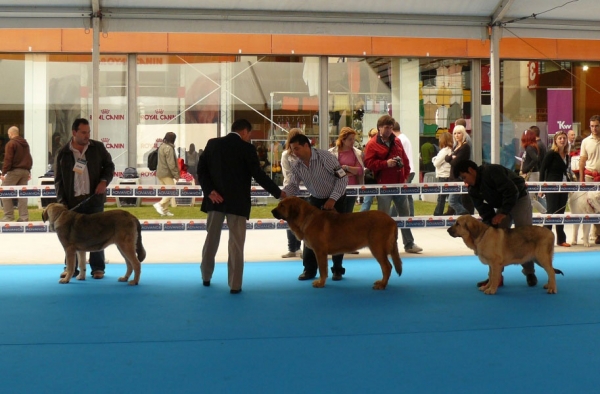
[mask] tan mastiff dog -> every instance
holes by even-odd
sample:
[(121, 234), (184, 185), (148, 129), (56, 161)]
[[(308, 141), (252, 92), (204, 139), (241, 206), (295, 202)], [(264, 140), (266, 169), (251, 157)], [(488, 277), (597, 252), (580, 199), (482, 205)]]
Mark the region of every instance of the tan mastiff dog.
[(72, 277), (75, 269), (76, 253), (79, 264), (80, 275), (76, 276), (78, 280), (85, 280), (86, 262), (86, 252), (99, 251), (114, 243), (126, 261), (127, 268), (125, 275), (119, 278), (119, 282), (126, 282), (134, 271), (134, 278), (127, 284), (136, 286), (139, 282), (141, 271), (141, 262), (146, 258), (146, 252), (142, 244), (141, 225), (136, 217), (123, 210), (113, 210), (105, 212), (90, 214), (81, 214), (69, 210), (63, 204), (51, 203), (43, 210), (42, 217), (44, 222), (48, 221), (50, 229), (56, 232), (66, 254), (66, 277), (60, 279), (59, 283), (68, 283)]
[(395, 270), (400, 276), (402, 272), (402, 263), (399, 255), (397, 243), (398, 231), (396, 222), (387, 213), (376, 211), (370, 211), (355, 213), (339, 213), (335, 211), (326, 211), (318, 209), (302, 199), (295, 197), (290, 197), (282, 200), (272, 212), (275, 218), (286, 220), (290, 228), (299, 240), (303, 240), (305, 244), (315, 252), (320, 274), (320, 278), (313, 281), (313, 287), (321, 288), (325, 286), (328, 273), (328, 254), (335, 254), (348, 253), (364, 247), (368, 247), (381, 266), (383, 277), (374, 283), (373, 289), (382, 290), (386, 288), (392, 271), (392, 266), (387, 256), (391, 255)]
[(548, 229), (538, 226), (524, 226), (511, 229), (500, 229), (489, 226), (469, 215), (461, 215), (447, 231), (453, 237), (461, 237), (466, 245), (473, 250), (482, 263), (489, 266), (489, 282), (479, 289), (486, 294), (495, 294), (501, 279), (503, 268), (508, 265), (515, 264), (521, 264), (533, 260), (547, 272), (548, 282), (544, 287), (549, 294), (557, 294), (557, 289), (555, 278), (555, 273), (564, 275), (561, 271), (553, 268), (552, 264), (554, 249), (554, 234)]

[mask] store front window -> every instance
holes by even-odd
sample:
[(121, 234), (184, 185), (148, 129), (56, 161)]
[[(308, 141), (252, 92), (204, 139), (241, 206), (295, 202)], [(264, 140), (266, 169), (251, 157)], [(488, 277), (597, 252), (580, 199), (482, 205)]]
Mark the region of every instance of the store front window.
[(24, 131), (24, 102), (25, 100), (23, 87), (25, 79), (25, 55), (0, 54), (0, 75), (3, 75), (0, 79), (0, 109), (0, 169), (4, 159), (5, 149), (5, 145), (8, 140), (7, 130), (12, 126), (17, 126), (22, 131)]
[[(502, 61), (500, 77), (501, 90), (500, 105), (501, 110), (500, 125), (500, 164), (511, 169), (518, 170), (520, 162), (515, 156), (520, 157), (523, 151), (520, 142), (523, 132), (532, 126), (539, 127), (541, 140), (549, 146), (556, 132), (574, 130), (576, 135), (584, 137), (589, 134), (588, 125), (590, 116), (600, 113), (600, 95), (595, 87), (600, 83), (600, 67), (591, 63), (563, 61), (521, 61)], [(489, 82), (485, 83), (488, 76), (489, 65), (484, 64), (482, 70), (482, 116), (483, 158), (484, 162), (491, 162), (491, 110), (489, 96)]]

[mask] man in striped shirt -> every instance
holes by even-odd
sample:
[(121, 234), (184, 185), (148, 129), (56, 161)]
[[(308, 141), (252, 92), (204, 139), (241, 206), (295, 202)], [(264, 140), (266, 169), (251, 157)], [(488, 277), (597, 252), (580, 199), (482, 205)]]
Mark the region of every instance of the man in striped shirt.
[[(302, 181), (310, 195), (308, 200), (310, 204), (324, 210), (335, 210), (342, 213), (345, 191), (348, 181), (346, 176), (340, 177), (336, 176), (336, 170), (340, 169), (340, 165), (336, 157), (328, 151), (311, 147), (310, 140), (303, 133), (291, 138), (289, 142), (292, 152), (298, 159), (291, 166), (289, 183), (283, 190), (289, 197), (299, 194), (299, 186)], [(297, 278), (301, 280), (308, 280), (316, 277), (318, 265), (314, 251), (304, 245), (303, 258), (304, 272)], [(343, 254), (333, 256), (332, 280), (336, 281), (341, 280), (345, 270), (342, 266)]]

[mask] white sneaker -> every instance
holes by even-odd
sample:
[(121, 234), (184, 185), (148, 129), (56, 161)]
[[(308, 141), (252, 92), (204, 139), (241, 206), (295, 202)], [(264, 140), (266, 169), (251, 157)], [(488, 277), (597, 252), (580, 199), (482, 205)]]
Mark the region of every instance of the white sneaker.
[(164, 213), (166, 216), (170, 216), (171, 217), (175, 215), (169, 211), (168, 211)]
[(409, 248), (405, 249), (405, 252), (410, 253), (419, 253), (423, 251), (423, 249), (415, 244), (413, 244), (413, 246)]
[(161, 203), (156, 203), (152, 205), (158, 213), (162, 216), (166, 215), (163, 209), (160, 204)]

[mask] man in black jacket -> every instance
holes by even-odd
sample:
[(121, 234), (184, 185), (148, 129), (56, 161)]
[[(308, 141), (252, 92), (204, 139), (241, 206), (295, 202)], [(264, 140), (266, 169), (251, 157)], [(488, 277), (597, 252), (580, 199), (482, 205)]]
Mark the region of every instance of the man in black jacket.
[[(111, 157), (102, 142), (90, 139), (90, 125), (86, 119), (80, 118), (75, 120), (72, 126), (72, 139), (58, 151), (54, 167), (55, 171), (55, 188), (58, 202), (65, 205), (70, 209), (79, 206), (73, 211), (84, 214), (103, 212), (106, 199), (106, 190), (113, 178), (115, 167)], [(100, 279), (104, 278), (105, 262), (104, 251), (90, 252), (89, 262), (93, 279)], [(78, 275), (77, 268), (74, 275)]]
[(251, 204), (251, 183), (252, 177), (267, 191), (276, 198), (285, 197), (281, 190), (261, 169), (256, 149), (250, 142), (252, 126), (246, 119), (239, 119), (232, 124), (231, 133), (223, 137), (209, 140), (199, 160), (197, 173), (204, 197), (201, 206), (201, 210), (208, 213), (207, 222), (208, 234), (204, 244), (202, 253), (201, 272), (204, 286), (209, 286), (214, 271), (216, 254), (218, 249), (223, 222), (226, 218), (229, 231), (228, 282), (231, 294), (241, 293), (244, 264), (244, 247), (246, 231), (246, 221), (250, 218)]
[[(459, 178), (468, 185), (468, 193), (484, 223), (501, 228), (509, 229), (514, 221), (515, 227), (532, 225), (532, 210), (531, 203), (524, 179), (515, 173), (498, 164), (487, 164), (480, 166), (469, 160), (458, 162), (453, 170), (455, 178)], [(533, 260), (522, 265), (522, 272), (526, 277), (528, 286), (535, 286), (537, 282)], [(477, 283), (478, 288), (485, 285), (488, 280)]]

